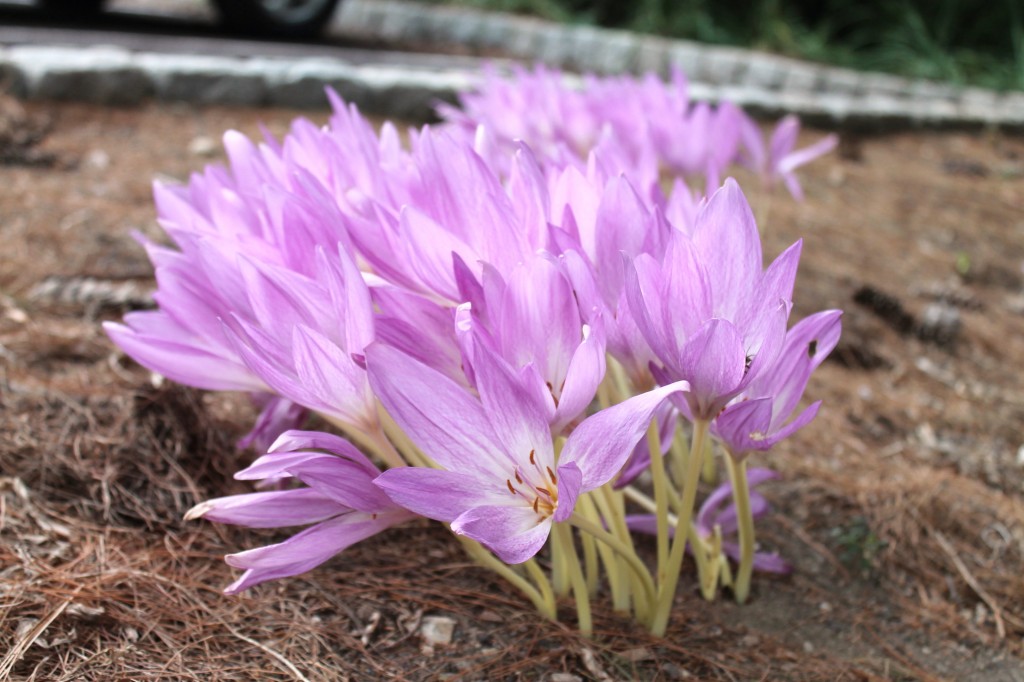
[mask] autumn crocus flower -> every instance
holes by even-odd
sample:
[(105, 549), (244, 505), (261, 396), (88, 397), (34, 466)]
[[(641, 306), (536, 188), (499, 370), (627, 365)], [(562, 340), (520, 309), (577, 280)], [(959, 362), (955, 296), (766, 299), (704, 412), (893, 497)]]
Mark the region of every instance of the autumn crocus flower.
[(691, 237), (679, 231), (673, 233), (661, 263), (648, 253), (635, 257), (626, 290), (633, 316), (661, 366), (657, 369), (663, 381), (685, 380), (691, 384), (684, 401), (677, 401), (689, 418), (708, 421), (773, 363), (783, 344), (801, 245), (799, 241), (778, 257), (767, 269), (763, 269), (760, 238), (751, 210), (736, 182), (731, 179), (697, 213)]
[(376, 407), (359, 356), (374, 337), (373, 314), (369, 291), (350, 257), (340, 245), (333, 253), (319, 248), (312, 254), (317, 265), (317, 279), (311, 279), (293, 271), (253, 262), (243, 262), (240, 268), (253, 311), (251, 319), (233, 313), (223, 322), (239, 354), (248, 366), (281, 396), (365, 433), (377, 431)]
[(840, 311), (832, 310), (822, 312), (804, 319), (790, 330), (777, 360), (747, 386), (744, 392), (722, 411), (712, 423), (712, 431), (727, 447), (726, 465), (736, 501), (736, 519), (740, 542), (739, 566), (734, 586), (734, 593), (738, 601), (743, 602), (749, 593), (752, 572), (757, 566), (757, 555), (754, 549), (755, 498), (751, 495), (746, 468), (746, 456), (753, 451), (765, 450), (809, 423), (817, 413), (820, 403), (813, 403), (790, 421), (790, 416), (799, 402), (810, 375), (837, 344), (840, 332)]
[(262, 480), (292, 477), (308, 487), (249, 493), (219, 498), (200, 503), (186, 514), (186, 520), (201, 518), (217, 522), (257, 528), (272, 528), (305, 525), (311, 526), (282, 542), (226, 556), (226, 562), (233, 567), (244, 569), (244, 574), (224, 591), (231, 595), (266, 581), (299, 574), (314, 568), (353, 544), (395, 525), (414, 518), (414, 514), (394, 504), (371, 483), (381, 473), (372, 462), (345, 440), (326, 433), (289, 431), (279, 438), (268, 453), (234, 476), (241, 480)]
[(742, 458), (752, 451), (764, 451), (809, 423), (815, 417), (821, 401), (813, 403), (791, 419), (812, 373), (837, 345), (841, 329), (841, 310), (828, 310), (810, 316), (802, 320), (787, 332), (784, 345), (775, 363), (748, 385), (746, 389), (716, 417), (711, 426), (712, 433), (723, 443), (732, 457)]
[(799, 201), (803, 200), (803, 190), (795, 173), (796, 169), (834, 149), (838, 143), (838, 137), (834, 134), (829, 134), (811, 145), (802, 149), (795, 150), (800, 128), (799, 119), (793, 115), (788, 115), (779, 122), (773, 132), (766, 151), (762, 135), (756, 123), (748, 118), (743, 119), (741, 126), (742, 139), (747, 156), (745, 163), (770, 183), (782, 180), (793, 197)]
[(801, 196), (794, 170), (827, 151), (836, 143), (833, 135), (806, 149), (793, 152), (798, 126), (795, 117), (788, 117), (775, 129), (768, 152), (757, 123), (729, 101), (715, 105), (691, 99), (686, 74), (674, 68), (667, 82), (650, 73), (641, 78), (585, 76), (579, 79), (540, 65), (531, 70), (515, 66), (508, 75), (489, 68), (477, 89), (460, 95), (460, 108), (440, 104), (438, 114), (467, 137), (478, 136), (480, 126), (488, 127), (487, 144), (480, 149), (490, 165), (504, 175), (510, 150), (518, 140), (528, 143), (549, 167), (585, 166), (592, 151), (600, 149), (614, 174), (625, 173), (645, 190), (657, 177), (659, 168), (671, 175), (697, 180), (709, 191), (717, 186), (730, 165), (743, 161), (770, 182), (782, 178), (796, 198)]
[[(581, 417), (592, 401), (605, 372), (605, 341), (602, 317), (595, 315), (586, 324), (579, 308), (579, 299), (571, 283), (550, 255), (540, 254), (509, 272), (507, 280), (489, 268), (484, 275), (486, 283), (470, 293), (470, 300), (458, 307), (456, 315), (456, 329), (469, 357), (474, 357), (473, 344), (486, 344), (516, 372), (523, 387), (536, 395), (551, 426), (552, 433), (558, 435), (571, 423)], [(474, 367), (464, 363), (466, 369), (473, 373)]]
[(440, 373), (387, 346), (373, 344), (367, 351), (368, 373), (377, 396), (404, 432), (439, 468), (409, 467), (387, 470), (374, 482), (397, 504), (423, 516), (450, 523), (453, 531), (482, 543), (506, 563), (521, 563), (535, 555), (547, 540), (552, 523), (567, 521), (572, 514), (579, 495), (611, 481), (644, 433), (655, 409), (672, 393), (684, 387), (676, 383), (636, 397), (588, 418), (573, 430), (557, 462), (547, 417), (536, 396), (523, 386), (505, 361), (484, 344), (476, 345), (473, 366), (479, 398)]

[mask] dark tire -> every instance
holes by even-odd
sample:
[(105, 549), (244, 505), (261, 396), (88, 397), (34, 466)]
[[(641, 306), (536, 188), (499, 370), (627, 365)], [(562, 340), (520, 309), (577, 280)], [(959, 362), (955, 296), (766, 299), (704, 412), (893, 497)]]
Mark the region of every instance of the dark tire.
[(234, 32), (252, 35), (298, 38), (311, 37), (319, 35), (331, 18), (340, 0), (214, 0), (223, 24)]
[(100, 13), (106, 0), (37, 0), (37, 6), (43, 10), (57, 16), (73, 18), (82, 18), (93, 17)]

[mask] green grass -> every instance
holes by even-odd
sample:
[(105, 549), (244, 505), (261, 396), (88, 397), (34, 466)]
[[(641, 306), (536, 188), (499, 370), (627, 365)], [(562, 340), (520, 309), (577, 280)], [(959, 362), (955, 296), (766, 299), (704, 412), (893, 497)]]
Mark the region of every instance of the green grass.
[(741, 0), (639, 0), (631, 3), (620, 0), (445, 0), (454, 3), (543, 17), (554, 21), (616, 27), (715, 44), (743, 46), (863, 70), (871, 70), (1000, 89), (1024, 89), (1024, 7), (1015, 0), (994, 0), (980, 4), (972, 0)]

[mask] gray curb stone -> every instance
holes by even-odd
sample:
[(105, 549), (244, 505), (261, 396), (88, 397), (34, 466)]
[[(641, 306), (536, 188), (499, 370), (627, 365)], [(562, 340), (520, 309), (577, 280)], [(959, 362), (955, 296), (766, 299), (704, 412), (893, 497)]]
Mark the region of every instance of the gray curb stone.
[[(460, 44), (497, 50), (513, 58), (594, 73), (653, 72), (664, 77), (672, 65), (680, 67), (691, 80), (693, 96), (714, 99), (725, 96), (738, 105), (771, 115), (793, 112), (826, 124), (967, 126), (994, 125), (1015, 128), (1024, 127), (1024, 92), (1000, 93), (933, 82), (808, 63), (760, 52), (656, 37), (594, 27), (555, 24), (532, 18), (497, 14), (469, 8), (394, 0), (346, 0), (337, 18), (336, 29), (356, 35), (439, 45)], [(487, 31), (486, 41), (476, 37), (500, 16), (502, 31)], [(376, 27), (388, 25), (386, 37)]]
[(248, 58), (161, 54), (131, 51), (116, 47), (102, 46), (84, 48), (24, 45), (0, 48), (0, 82), (14, 94), (29, 99), (75, 100), (114, 105), (136, 105), (149, 98), (205, 104), (228, 104), (244, 106), (272, 105), (323, 109), (329, 105), (323, 89), (328, 86), (366, 112), (416, 120), (433, 119), (433, 105), (439, 100), (454, 101), (457, 93), (473, 87), (480, 75), (464, 68), (439, 69), (387, 64), (352, 64), (333, 58)]

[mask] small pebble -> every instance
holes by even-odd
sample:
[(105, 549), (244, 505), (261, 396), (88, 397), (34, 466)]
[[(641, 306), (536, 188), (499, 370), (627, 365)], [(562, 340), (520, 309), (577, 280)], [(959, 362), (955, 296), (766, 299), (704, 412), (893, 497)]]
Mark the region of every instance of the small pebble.
[(832, 605), (828, 602), (821, 602), (819, 605), (819, 610), (823, 613), (831, 613), (833, 609)]
[(809, 654), (814, 651), (814, 645), (809, 641), (803, 641), (803, 648), (804, 652)]
[(941, 345), (946, 345), (955, 341), (961, 326), (960, 312), (955, 307), (943, 302), (928, 304), (922, 312), (918, 335), (923, 340), (932, 341)]
[(218, 150), (218, 144), (214, 139), (208, 136), (198, 136), (190, 141), (187, 148), (188, 152), (192, 155), (202, 157), (210, 157), (215, 155)]
[(111, 161), (111, 157), (106, 151), (99, 149), (93, 149), (86, 153), (83, 161), (86, 167), (95, 170), (106, 170), (110, 165)]
[(425, 616), (420, 628), (420, 634), (424, 641), (429, 646), (440, 645), (444, 646), (450, 644), (452, 640), (456, 623), (454, 619), (443, 616)]

